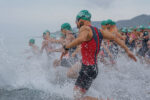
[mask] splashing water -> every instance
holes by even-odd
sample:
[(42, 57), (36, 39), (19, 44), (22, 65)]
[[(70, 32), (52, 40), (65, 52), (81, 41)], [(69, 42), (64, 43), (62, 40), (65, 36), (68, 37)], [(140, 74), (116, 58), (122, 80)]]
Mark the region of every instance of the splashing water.
[[(66, 76), (67, 68), (59, 67), (55, 69), (53, 68), (52, 64), (54, 59), (59, 57), (59, 55), (55, 53), (55, 58), (51, 58), (51, 60), (47, 60), (46, 57), (38, 58), (34, 58), (30, 60), (27, 60), (24, 55), (18, 52), (18, 55), (11, 55), (10, 51), (11, 50), (7, 48), (5, 41), (4, 35), (1, 35), (0, 38), (0, 94), (0, 100), (72, 100), (73, 98), (73, 89), (75, 81), (75, 80), (68, 79)], [(143, 65), (138, 62), (136, 63), (127, 58), (125, 55), (121, 55), (118, 59), (118, 63), (114, 66), (106, 66), (102, 64), (99, 63), (99, 72), (98, 76), (87, 93), (87, 95), (106, 99), (107, 97), (112, 98), (114, 99), (112, 100), (150, 100), (150, 69), (147, 65)], [(18, 48), (16, 47), (14, 48), (10, 48), (13, 49)], [(14, 44), (9, 44), (12, 45)]]

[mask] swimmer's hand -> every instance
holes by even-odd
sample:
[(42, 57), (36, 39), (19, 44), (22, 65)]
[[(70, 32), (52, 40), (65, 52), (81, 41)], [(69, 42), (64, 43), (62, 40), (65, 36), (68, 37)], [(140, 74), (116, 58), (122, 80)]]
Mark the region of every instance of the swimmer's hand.
[(137, 60), (133, 53), (129, 50), (127, 51), (128, 57), (130, 57), (132, 59), (136, 62)]
[(65, 44), (63, 47), (63, 55), (66, 55), (68, 53), (69, 49), (65, 47), (67, 46)]
[(63, 50), (62, 55), (65, 56), (68, 52), (69, 51)]

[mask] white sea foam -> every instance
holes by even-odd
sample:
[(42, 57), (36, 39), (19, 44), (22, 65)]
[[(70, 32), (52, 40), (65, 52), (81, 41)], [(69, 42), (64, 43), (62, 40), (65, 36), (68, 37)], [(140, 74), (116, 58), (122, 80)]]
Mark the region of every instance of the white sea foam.
[[(56, 53), (54, 57), (49, 60), (44, 56), (40, 58), (37, 59), (36, 57), (29, 60), (26, 59), (25, 55), (18, 51), (18, 54), (15, 55), (10, 53), (11, 51), (9, 50), (18, 50), (19, 46), (15, 47), (17, 45), (11, 44), (7, 45), (6, 37), (3, 36), (5, 35), (0, 35), (0, 88), (2, 89), (6, 89), (10, 90), (24, 88), (35, 89), (43, 91), (49, 93), (56, 93), (60, 95), (61, 96), (72, 98), (73, 93), (73, 89), (75, 81), (73, 80), (67, 79), (66, 75), (67, 69), (67, 68), (58, 67), (56, 69), (52, 67), (52, 63), (55, 58), (59, 58), (59, 54)], [(102, 65), (104, 64), (99, 64), (99, 72), (98, 76), (94, 82), (93, 83), (87, 94), (93, 96), (97, 97), (108, 98), (106, 97), (112, 98), (115, 100), (150, 100), (150, 95), (149, 97), (150, 89), (150, 70), (149, 66), (145, 65), (142, 64), (138, 62), (136, 63), (126, 57), (126, 56), (123, 55), (117, 59), (118, 63), (115, 67), (108, 66)], [(15, 45), (10, 49), (6, 48), (10, 45)], [(24, 49), (26, 48), (22, 48), (22, 52)]]

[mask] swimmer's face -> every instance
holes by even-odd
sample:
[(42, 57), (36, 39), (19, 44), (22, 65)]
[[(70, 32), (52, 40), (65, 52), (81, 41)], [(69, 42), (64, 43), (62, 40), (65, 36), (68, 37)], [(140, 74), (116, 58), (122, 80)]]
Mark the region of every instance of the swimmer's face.
[(43, 34), (43, 38), (44, 40), (48, 38), (49, 36), (50, 38), (50, 33), (48, 32), (45, 34)]
[(115, 26), (110, 25), (110, 31), (112, 31), (114, 27)]
[(46, 39), (46, 35), (43, 34), (43, 39), (45, 40)]
[(115, 28), (117, 26), (115, 25), (111, 25), (112, 28)]
[(101, 29), (105, 29), (108, 28), (104, 25), (100, 26), (103, 28)]
[(108, 25), (110, 24), (106, 25), (107, 29), (110, 30), (110, 25)]
[(80, 29), (84, 24), (85, 20), (80, 19), (76, 21), (77, 28)]
[(61, 28), (61, 32), (65, 35), (66, 35), (66, 30), (62, 29)]

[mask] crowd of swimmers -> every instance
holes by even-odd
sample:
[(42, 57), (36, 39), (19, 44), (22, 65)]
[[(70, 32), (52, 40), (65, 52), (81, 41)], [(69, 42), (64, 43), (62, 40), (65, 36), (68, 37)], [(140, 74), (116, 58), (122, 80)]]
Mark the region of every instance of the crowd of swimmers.
[[(132, 60), (137, 61), (136, 56), (137, 58), (138, 56), (142, 63), (147, 62), (145, 63), (150, 63), (150, 39), (149, 41), (150, 36), (149, 31), (150, 33), (150, 26), (146, 27), (142, 26), (130, 27), (124, 27), (120, 29), (118, 29), (115, 22), (109, 19), (101, 22), (101, 28), (99, 29), (91, 25), (91, 14), (90, 12), (86, 10), (82, 10), (77, 14), (76, 19), (76, 24), (78, 29), (79, 29), (78, 33), (74, 33), (72, 28), (70, 24), (69, 23), (65, 23), (61, 25), (61, 37), (58, 39), (52, 38), (51, 35), (50, 31), (46, 30), (43, 34), (43, 40), (41, 49), (39, 49), (35, 44), (35, 40), (30, 38), (29, 43), (29, 47), (30, 45), (34, 54), (42, 54), (45, 49), (47, 56), (48, 56), (50, 60), (54, 58), (49, 57), (54, 52), (61, 52), (61, 56), (57, 58), (59, 59), (54, 60), (53, 66), (56, 68), (59, 66), (67, 67), (69, 69), (68, 70), (67, 74), (68, 78), (76, 79), (75, 85), (74, 88), (74, 100), (100, 100), (100, 98), (85, 96), (86, 93), (97, 76), (98, 74), (98, 67), (97, 62), (99, 61), (104, 64), (115, 65), (119, 54), (127, 54), (129, 58), (134, 59)], [(55, 44), (60, 45), (56, 50)]]

